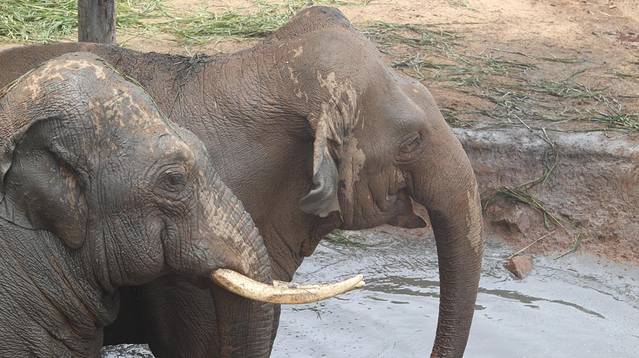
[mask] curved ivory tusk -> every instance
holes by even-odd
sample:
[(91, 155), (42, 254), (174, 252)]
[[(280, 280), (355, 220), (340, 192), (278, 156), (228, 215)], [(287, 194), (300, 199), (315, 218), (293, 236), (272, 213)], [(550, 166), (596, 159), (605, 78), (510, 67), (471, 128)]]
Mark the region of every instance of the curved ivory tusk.
[(321, 285), (301, 285), (279, 281), (274, 281), (273, 285), (268, 285), (249, 278), (235, 271), (227, 269), (216, 269), (211, 275), (212, 279), (215, 283), (231, 292), (243, 297), (257, 301), (279, 304), (299, 304), (316, 302), (327, 299), (360, 287), (364, 287), (363, 275), (357, 275), (351, 278), (337, 283)]

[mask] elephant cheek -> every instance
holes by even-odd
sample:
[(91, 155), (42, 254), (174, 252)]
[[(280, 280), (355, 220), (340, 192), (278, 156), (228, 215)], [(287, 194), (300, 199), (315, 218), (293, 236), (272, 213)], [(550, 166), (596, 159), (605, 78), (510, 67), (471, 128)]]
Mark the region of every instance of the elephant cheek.
[(426, 220), (422, 219), (428, 216), (425, 208), (418, 204), (416, 206), (406, 194), (406, 200), (399, 200), (399, 205), (395, 214), (387, 222), (387, 224), (394, 226), (410, 229), (423, 228), (427, 226)]

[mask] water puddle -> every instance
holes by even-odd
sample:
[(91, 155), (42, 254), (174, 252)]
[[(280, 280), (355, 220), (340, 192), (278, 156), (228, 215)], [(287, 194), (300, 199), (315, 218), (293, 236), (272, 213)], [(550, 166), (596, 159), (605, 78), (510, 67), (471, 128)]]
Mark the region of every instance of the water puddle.
[[(284, 307), (273, 357), (423, 357), (429, 354), (435, 333), (439, 294), (435, 245), (433, 241), (413, 236), (400, 235), (388, 230), (348, 234), (345, 240), (323, 242), (312, 257), (306, 259), (295, 279), (299, 281), (327, 281), (361, 272), (366, 275), (367, 287), (341, 298), (308, 305)], [(523, 281), (514, 280), (500, 265), (510, 252), (496, 243), (487, 246), (474, 323), (465, 357), (545, 357), (603, 357), (634, 358), (639, 356), (639, 269), (611, 263), (591, 257), (574, 255), (555, 260), (549, 257), (535, 257), (534, 271)]]
[[(374, 231), (350, 233), (341, 240), (324, 240), (313, 256), (305, 260), (294, 280), (308, 282), (329, 281), (362, 272), (366, 277), (367, 287), (342, 297), (314, 304), (283, 307), (282, 318), (272, 357), (339, 357), (362, 358), (385, 357), (428, 357), (435, 334), (439, 297), (436, 254), (433, 240), (386, 228)], [(571, 255), (558, 260), (536, 256), (533, 271), (524, 281), (514, 280), (502, 266), (503, 259), (510, 251), (493, 242), (486, 248), (484, 264), (472, 330), (465, 357), (474, 358), (535, 358), (598, 357), (639, 358), (639, 269), (611, 263), (588, 256)], [(153, 357), (139, 346), (120, 346), (111, 350), (104, 357)]]

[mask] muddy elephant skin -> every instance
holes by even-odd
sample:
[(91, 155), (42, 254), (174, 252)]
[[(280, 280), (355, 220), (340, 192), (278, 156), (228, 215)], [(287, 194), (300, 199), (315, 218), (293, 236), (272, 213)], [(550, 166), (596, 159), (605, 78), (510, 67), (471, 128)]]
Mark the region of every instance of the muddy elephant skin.
[[(305, 256), (311, 255), (320, 240), (333, 229), (363, 229), (388, 224), (411, 228), (424, 226), (424, 221), (413, 212), (414, 202), (427, 208), (437, 243), (441, 285), (440, 311), (432, 357), (461, 357), (467, 341), (476, 298), (483, 247), (479, 198), (475, 177), (465, 153), (445, 121), (426, 87), (386, 66), (373, 44), (356, 31), (339, 11), (328, 7), (311, 7), (300, 12), (289, 23), (254, 47), (231, 55), (185, 57), (132, 51), (117, 47), (88, 44), (61, 44), (10, 49), (0, 54), (0, 81), (8, 81), (55, 54), (81, 50), (99, 54), (121, 71), (136, 79), (150, 92), (170, 119), (194, 132), (206, 145), (223, 180), (243, 202), (264, 236), (275, 279), (290, 280)], [(168, 277), (127, 292), (126, 310), (107, 341), (148, 341), (157, 357), (194, 357), (217, 351), (217, 327), (248, 317), (219, 309), (227, 303), (212, 298), (211, 293), (173, 276)], [(145, 322), (136, 327), (131, 322)], [(125, 327), (135, 327), (126, 333)]]
[[(192, 134), (164, 118), (146, 92), (92, 53), (71, 53), (43, 63), (0, 91), (0, 174), (3, 180), (0, 215), (0, 357), (98, 357), (103, 341), (103, 328), (113, 322), (119, 310), (119, 287), (142, 285), (168, 273), (179, 274), (195, 286), (208, 287), (210, 272), (225, 267), (264, 282), (270, 282), (270, 266), (265, 246), (248, 214), (212, 168), (205, 146)], [(248, 305), (237, 299), (231, 309), (244, 309), (255, 318), (251, 323), (234, 327), (238, 340), (230, 348), (241, 347), (246, 354), (266, 355), (270, 347), (270, 333), (274, 322), (273, 306), (264, 304)]]

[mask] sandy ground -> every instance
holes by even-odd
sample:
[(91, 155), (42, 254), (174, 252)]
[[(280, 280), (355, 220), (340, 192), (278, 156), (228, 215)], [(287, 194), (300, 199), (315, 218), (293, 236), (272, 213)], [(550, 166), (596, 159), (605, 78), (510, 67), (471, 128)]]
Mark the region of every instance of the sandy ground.
[[(639, 113), (639, 0), (598, 1), (534, 0), (510, 1), (488, 0), (442, 0), (430, 1), (398, 0), (346, 0), (328, 2), (339, 8), (357, 27), (364, 30), (369, 24), (380, 21), (391, 24), (416, 24), (434, 32), (439, 31), (456, 35), (455, 45), (441, 43), (413, 46), (380, 42), (380, 47), (387, 55), (388, 62), (401, 70), (421, 79), (434, 93), (445, 113), (461, 121), (492, 121), (497, 117), (510, 121), (514, 110), (526, 121), (533, 119), (531, 114), (547, 106), (545, 117), (557, 117), (555, 122), (562, 122), (564, 112), (577, 112), (590, 98), (583, 94), (574, 100), (555, 104), (556, 91), (584, 90), (595, 97), (600, 91), (611, 97), (585, 107), (595, 113), (615, 108), (614, 112)], [(218, 39), (202, 45), (190, 46), (178, 43), (170, 35), (154, 32), (141, 33), (124, 30), (117, 32), (120, 45), (143, 51), (169, 52), (183, 54), (230, 52), (251, 46), (257, 40)], [(174, 13), (203, 9), (217, 13), (229, 10), (250, 13), (258, 10), (252, 0), (165, 0), (164, 4)], [(415, 64), (415, 59), (438, 65), (451, 63), (451, 56), (467, 61), (470, 57), (474, 69), (452, 85), (450, 79), (466, 68), (455, 67), (449, 68), (430, 68), (422, 63)], [(520, 99), (527, 94), (524, 87), (533, 83), (542, 84), (541, 92), (554, 91), (549, 95), (526, 102)], [(572, 123), (566, 128), (591, 128), (592, 124)], [(569, 81), (569, 88), (559, 88), (552, 81)], [(514, 85), (520, 90), (513, 94), (507, 89)], [(0, 43), (0, 49), (14, 45)], [(499, 61), (500, 68), (495, 68), (495, 59)], [(448, 41), (435, 36), (434, 41)], [(582, 120), (584, 114), (574, 114)], [(564, 98), (572, 94), (563, 92)], [(489, 91), (498, 86), (499, 91)], [(420, 33), (408, 34), (419, 37)], [(72, 36), (66, 40), (75, 41)]]
[[(365, 3), (361, 1), (337, 2), (336, 6), (358, 27), (363, 28), (368, 24), (379, 21), (388, 23), (425, 25), (430, 29), (451, 32), (461, 37), (455, 52), (471, 56), (488, 56), (525, 63), (532, 63), (539, 68), (527, 74), (528, 79), (560, 79), (581, 71), (573, 80), (590, 88), (605, 88), (615, 95), (639, 95), (639, 0), (605, 1), (536, 1), (532, 0), (514, 1), (479, 0), (417, 1), (404, 0), (394, 1), (371, 0)], [(251, 46), (254, 41), (226, 39), (199, 46), (189, 47), (177, 44), (164, 34), (131, 35), (125, 32), (118, 37), (125, 46), (146, 51), (159, 51), (189, 54), (200, 52), (210, 53), (229, 52)], [(493, 104), (481, 99), (474, 93), (470, 95), (441, 84), (435, 71), (424, 74), (424, 81), (434, 92), (443, 108), (467, 109), (471, 112), (478, 110), (490, 110)], [(167, 0), (167, 5), (178, 10), (206, 9), (217, 13), (230, 9), (250, 12), (256, 9), (253, 2), (245, 0)], [(390, 64), (416, 53), (429, 60), (436, 59), (439, 54), (431, 48), (403, 48), (399, 46), (388, 52)], [(639, 101), (635, 98), (624, 103), (630, 113), (639, 112)], [(530, 61), (531, 58), (555, 58), (561, 61)], [(415, 76), (413, 68), (403, 69)]]

